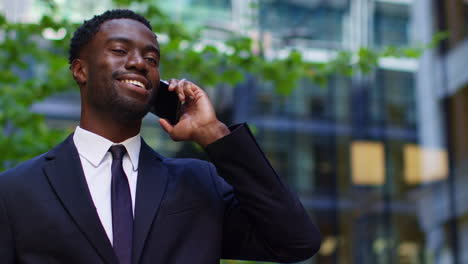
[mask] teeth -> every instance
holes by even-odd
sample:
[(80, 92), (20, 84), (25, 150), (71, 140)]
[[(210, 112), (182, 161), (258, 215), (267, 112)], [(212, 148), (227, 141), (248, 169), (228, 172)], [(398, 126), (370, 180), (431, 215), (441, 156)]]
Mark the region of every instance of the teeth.
[(138, 81), (134, 80), (122, 80), (122, 82), (132, 84), (142, 88), (145, 88), (144, 84)]

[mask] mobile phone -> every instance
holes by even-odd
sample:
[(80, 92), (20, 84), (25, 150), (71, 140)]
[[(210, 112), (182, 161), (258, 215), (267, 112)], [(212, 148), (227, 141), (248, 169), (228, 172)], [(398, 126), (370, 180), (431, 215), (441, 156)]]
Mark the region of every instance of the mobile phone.
[(150, 112), (161, 118), (163, 118), (169, 121), (173, 125), (177, 124), (180, 117), (180, 113), (181, 103), (176, 93), (168, 91), (169, 84), (165, 81), (161, 80), (158, 89), (154, 98), (151, 104)]

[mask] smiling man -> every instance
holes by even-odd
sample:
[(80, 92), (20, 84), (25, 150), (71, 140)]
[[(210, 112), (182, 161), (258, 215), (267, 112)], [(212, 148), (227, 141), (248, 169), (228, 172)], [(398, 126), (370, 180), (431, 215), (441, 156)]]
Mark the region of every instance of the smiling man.
[(158, 90), (160, 51), (156, 36), (147, 20), (129, 10), (112, 10), (86, 21), (75, 33), (71, 41), (70, 54), (71, 73), (80, 88), (82, 109), (80, 123), (73, 134), (50, 151), (1, 174), (0, 179), (0, 259), (2, 264), (23, 263), (33, 264), (50, 263), (109, 263), (216, 264), (221, 258), (287, 262), (293, 262), (307, 259), (316, 253), (320, 244), (320, 235), (296, 196), (272, 168), (245, 124), (228, 127), (218, 120), (210, 100), (204, 91), (191, 81), (174, 79), (170, 81), (169, 91), (178, 94), (180, 100), (185, 102), (180, 120), (175, 126), (162, 118), (158, 122), (174, 140), (196, 142), (203, 146), (213, 163), (190, 159), (174, 159), (163, 157), (150, 148), (140, 136), (142, 119), (148, 112), (152, 99)]

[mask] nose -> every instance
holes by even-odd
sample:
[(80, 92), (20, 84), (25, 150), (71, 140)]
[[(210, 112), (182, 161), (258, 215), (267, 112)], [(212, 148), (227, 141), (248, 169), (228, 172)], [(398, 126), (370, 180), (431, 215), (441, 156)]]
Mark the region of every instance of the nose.
[(135, 70), (142, 74), (146, 74), (147, 73), (147, 69), (146, 66), (147, 66), (143, 57), (139, 52), (133, 52), (129, 54), (127, 62), (125, 66), (127, 70)]

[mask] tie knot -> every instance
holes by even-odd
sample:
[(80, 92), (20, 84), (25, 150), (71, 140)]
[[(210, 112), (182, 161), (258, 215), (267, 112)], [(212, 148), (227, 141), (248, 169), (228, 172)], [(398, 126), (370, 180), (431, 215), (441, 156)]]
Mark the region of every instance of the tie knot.
[(126, 152), (126, 148), (122, 145), (112, 145), (109, 150), (111, 153), (114, 160), (122, 160), (122, 159)]

